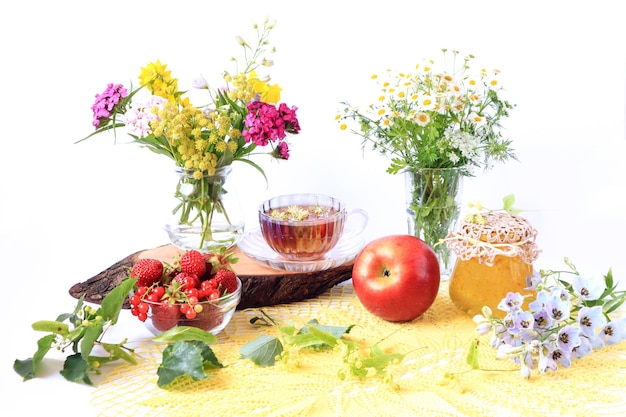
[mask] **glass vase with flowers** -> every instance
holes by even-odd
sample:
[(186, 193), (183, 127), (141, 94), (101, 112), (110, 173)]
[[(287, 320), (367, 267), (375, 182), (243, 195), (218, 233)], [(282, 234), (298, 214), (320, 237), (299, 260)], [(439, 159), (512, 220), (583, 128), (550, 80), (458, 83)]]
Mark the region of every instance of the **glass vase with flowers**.
[(139, 78), (140, 86), (130, 90), (121, 84), (110, 84), (102, 94), (98, 94), (92, 108), (95, 131), (81, 141), (104, 132), (125, 128), (135, 143), (172, 160), (180, 179), (174, 195), (178, 201), (173, 210), (173, 217), (165, 225), (172, 243), (184, 250), (194, 249), (207, 252), (219, 247), (229, 247), (235, 244), (244, 231), (244, 221), (237, 204), (229, 206), (228, 200), (235, 195), (232, 188), (226, 184), (232, 163), (238, 161), (247, 163), (260, 172), (267, 181), (264, 170), (250, 158), (259, 148), (270, 148), (264, 153), (283, 161), (290, 157), (287, 134), (299, 134), (300, 128), (296, 113), (297, 107), (279, 103), (281, 90), (278, 84), (269, 84), (270, 76), (257, 73), (261, 68), (269, 67), (274, 63), (266, 57), (275, 50), (269, 43), (268, 37), (275, 24), (266, 19), (263, 26), (254, 25), (257, 36), (256, 45), (252, 46), (237, 36), (237, 42), (244, 50), (245, 61), (244, 68), (233, 73), (224, 72), (220, 87), (212, 89), (203, 77), (194, 80), (193, 87), (208, 92), (209, 104), (198, 106), (192, 104), (186, 92), (179, 90), (178, 79), (172, 76), (166, 65), (157, 60), (142, 68)]
[(391, 158), (387, 172), (391, 174), (404, 173), (406, 188), (406, 206), (408, 233), (417, 236), (433, 247), (439, 258), (442, 278), (448, 278), (454, 264), (454, 254), (441, 242), (455, 226), (459, 216), (463, 178), (475, 175), (476, 168), (489, 169), (496, 163), (516, 159), (511, 140), (504, 138), (500, 129), (500, 123), (514, 106), (504, 98), (504, 90), (498, 79), (499, 70), (470, 73), (470, 64), (475, 56), (469, 55), (462, 57), (458, 51), (451, 51), (452, 63), (444, 63), (451, 53), (443, 48), (444, 65), (437, 67), (431, 59), (417, 65), (414, 72), (396, 72), (388, 70), (384, 77), (371, 76), (380, 86), (381, 92), (375, 102), (365, 107), (354, 106), (346, 101), (336, 118), (342, 130), (349, 130), (362, 138), (362, 145)]

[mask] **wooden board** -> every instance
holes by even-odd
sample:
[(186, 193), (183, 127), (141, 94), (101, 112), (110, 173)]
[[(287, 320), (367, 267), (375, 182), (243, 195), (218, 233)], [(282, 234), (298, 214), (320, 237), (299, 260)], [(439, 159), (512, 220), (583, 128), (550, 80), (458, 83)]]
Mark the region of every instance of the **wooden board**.
[[(238, 307), (240, 309), (260, 307), (293, 302), (315, 297), (330, 288), (351, 278), (352, 268), (352, 263), (323, 271), (302, 273), (278, 270), (264, 266), (247, 256), (236, 247), (233, 255), (239, 259), (233, 268), (243, 284), (242, 299)], [(84, 296), (86, 301), (99, 304), (106, 295), (126, 278), (129, 271), (137, 260), (141, 258), (153, 258), (168, 262), (181, 253), (174, 245), (164, 245), (156, 248), (136, 252), (115, 263), (95, 276), (74, 285), (69, 289), (69, 293), (76, 298)], [(126, 302), (124, 308), (130, 307)]]

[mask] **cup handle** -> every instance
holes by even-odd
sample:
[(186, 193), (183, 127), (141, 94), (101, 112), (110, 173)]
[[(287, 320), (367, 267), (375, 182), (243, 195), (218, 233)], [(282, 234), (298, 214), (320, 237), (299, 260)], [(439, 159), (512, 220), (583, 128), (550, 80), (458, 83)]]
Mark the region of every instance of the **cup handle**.
[[(345, 221), (344, 232), (342, 238), (350, 239), (362, 233), (365, 229), (368, 223), (368, 216), (367, 212), (361, 209), (353, 209), (347, 212)], [(351, 228), (346, 228), (351, 219), (355, 219), (356, 217), (358, 222), (357, 227)]]

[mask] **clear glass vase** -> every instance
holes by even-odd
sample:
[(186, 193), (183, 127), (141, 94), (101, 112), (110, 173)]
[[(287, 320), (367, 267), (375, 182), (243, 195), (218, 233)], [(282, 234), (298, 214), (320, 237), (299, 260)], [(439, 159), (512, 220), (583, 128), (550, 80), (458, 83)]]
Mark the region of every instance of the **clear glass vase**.
[(189, 250), (193, 249), (203, 252), (211, 252), (222, 247), (227, 248), (235, 245), (244, 233), (245, 220), (235, 188), (229, 184), (227, 190), (226, 183), (232, 169), (229, 165), (217, 169), (214, 175), (200, 175), (194, 176), (194, 171), (177, 168), (176, 172), (179, 178), (175, 194), (176, 204), (165, 226), (171, 243), (182, 250)]
[(405, 172), (406, 208), (408, 227), (408, 233), (421, 239), (429, 245), (435, 252), (439, 261), (441, 278), (443, 281), (449, 279), (456, 260), (456, 255), (448, 249), (445, 243), (440, 241), (446, 238), (449, 232), (455, 229), (459, 217), (462, 197), (463, 174), (460, 168), (421, 168)]

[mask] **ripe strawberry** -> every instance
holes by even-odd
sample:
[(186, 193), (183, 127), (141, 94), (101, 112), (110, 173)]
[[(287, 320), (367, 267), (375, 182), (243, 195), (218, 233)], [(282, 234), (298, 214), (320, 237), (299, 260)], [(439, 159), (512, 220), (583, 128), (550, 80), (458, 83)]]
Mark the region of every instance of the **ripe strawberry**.
[(217, 284), (218, 288), (221, 288), (222, 294), (227, 293), (234, 293), (237, 289), (238, 284), (236, 279), (236, 275), (231, 269), (222, 268), (217, 271), (213, 278)]
[(173, 304), (169, 304), (166, 300), (158, 304), (152, 304), (151, 307), (152, 312), (151, 316), (152, 324), (158, 331), (165, 331), (177, 325), (181, 316), (179, 305)]
[(180, 284), (180, 288), (184, 291), (188, 289), (195, 288), (200, 288), (200, 281), (197, 275), (193, 273), (185, 272), (180, 272), (172, 279)]
[(203, 307), (202, 311), (198, 313), (195, 320), (183, 324), (186, 325), (196, 327), (208, 331), (218, 326), (223, 322), (224, 318), (224, 313), (221, 312), (219, 307), (211, 304), (207, 302)]
[(182, 255), (180, 259), (180, 266), (181, 272), (192, 273), (199, 277), (203, 277), (207, 270), (205, 258), (199, 251), (193, 250), (189, 250)]
[(164, 266), (160, 260), (147, 258), (141, 258), (134, 265), (131, 272), (131, 277), (137, 278), (136, 287), (147, 287), (160, 280), (163, 273)]

